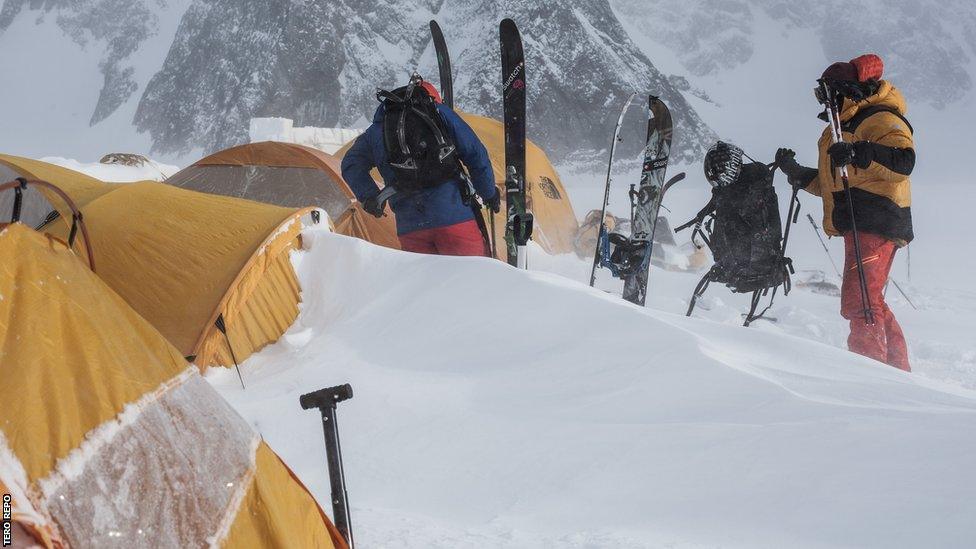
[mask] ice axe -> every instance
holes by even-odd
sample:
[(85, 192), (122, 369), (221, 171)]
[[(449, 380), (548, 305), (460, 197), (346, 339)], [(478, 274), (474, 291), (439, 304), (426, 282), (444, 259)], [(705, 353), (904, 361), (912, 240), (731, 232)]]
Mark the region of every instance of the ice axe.
[(350, 512), (345, 482), (338, 427), (336, 419), (336, 409), (337, 403), (353, 398), (353, 391), (350, 384), (346, 384), (337, 386), (325, 388), (300, 396), (300, 406), (305, 410), (316, 408), (320, 411), (323, 425), (327, 458), (327, 463), (330, 481), (334, 523), (348, 545), (350, 549), (354, 549), (354, 542), (352, 533)]

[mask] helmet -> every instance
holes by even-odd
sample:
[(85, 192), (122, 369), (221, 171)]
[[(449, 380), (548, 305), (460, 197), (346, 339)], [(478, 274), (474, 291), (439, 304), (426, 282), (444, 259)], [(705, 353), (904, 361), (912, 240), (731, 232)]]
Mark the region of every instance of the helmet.
[(705, 177), (713, 187), (724, 187), (735, 183), (738, 179), (742, 165), (743, 151), (738, 146), (719, 141), (709, 149), (705, 156), (704, 163), (704, 169)]

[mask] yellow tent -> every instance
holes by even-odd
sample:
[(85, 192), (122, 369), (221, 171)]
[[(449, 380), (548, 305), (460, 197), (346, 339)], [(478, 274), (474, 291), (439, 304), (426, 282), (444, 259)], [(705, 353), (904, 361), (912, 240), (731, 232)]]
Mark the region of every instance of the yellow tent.
[[(527, 141), (526, 167), (527, 207), (535, 214), (533, 240), (550, 254), (568, 253), (574, 250), (574, 242), (578, 228), (578, 222), (568, 195), (559, 177), (544, 151), (533, 142)], [(496, 248), (500, 258), (505, 258), (504, 234), (505, 230), (504, 215), (504, 185), (506, 173), (504, 165), (504, 127), (500, 121), (476, 115), (461, 113), (461, 117), (471, 126), (488, 150), (496, 180), (496, 185), (502, 192), (502, 216), (496, 216), (495, 227)], [(351, 146), (353, 142), (349, 142), (334, 156), (341, 159)], [(374, 171), (373, 176), (381, 183), (378, 172)]]
[[(194, 357), (198, 367), (239, 363), (264, 346), (277, 340), (297, 317), (300, 289), (288, 255), (300, 245), (301, 218), (312, 209), (293, 209), (184, 190), (161, 183), (143, 182), (113, 186), (112, 190), (80, 207), (90, 234), (97, 274), (186, 357)], [(62, 221), (47, 229), (64, 240), (68, 224)], [(216, 326), (222, 318), (227, 336)], [(79, 250), (86, 244), (79, 238), (74, 245)]]
[[(68, 193), (79, 207), (113, 189), (114, 185), (99, 180), (78, 172), (45, 162), (21, 157), (0, 154), (0, 185), (20, 177), (29, 180), (43, 180), (56, 185)], [(64, 205), (55, 197), (49, 193), (30, 186), (24, 197), (21, 221), (30, 226), (35, 227), (41, 224), (52, 210), (62, 211)], [(0, 193), (0, 220), (9, 221), (14, 199), (14, 192)]]
[(29, 546), (27, 535), (43, 547), (192, 547), (219, 545), (225, 547), (345, 547), (330, 522), (307, 491), (245, 421), (230, 408), (163, 337), (60, 242), (17, 223), (0, 230), (0, 374), (0, 489), (12, 496), (14, 546)]
[(360, 238), (383, 246), (400, 249), (392, 217), (376, 218), (365, 212), (340, 174), (339, 161), (327, 153), (297, 144), (266, 141), (232, 147), (205, 157), (170, 177), (166, 183), (177, 187), (293, 208), (312, 206), (319, 207), (326, 211), (333, 222), (337, 233)]

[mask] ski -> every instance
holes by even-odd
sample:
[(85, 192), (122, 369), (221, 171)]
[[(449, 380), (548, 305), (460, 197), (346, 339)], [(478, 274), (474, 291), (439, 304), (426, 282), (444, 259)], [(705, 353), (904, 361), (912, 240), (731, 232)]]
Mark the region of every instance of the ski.
[(604, 254), (603, 247), (607, 239), (606, 234), (608, 230), (606, 226), (605, 219), (609, 200), (610, 190), (612, 179), (612, 167), (617, 145), (622, 140), (620, 133), (624, 118), (633, 101), (636, 96), (636, 91), (628, 97), (620, 113), (614, 130), (610, 147), (607, 173), (605, 187), (605, 191), (599, 220), (600, 227), (595, 250), (590, 280), (590, 286), (593, 287), (595, 283), (596, 273), (596, 269), (601, 263), (601, 258)]
[[(429, 25), (438, 65), (439, 77), (441, 89), (442, 103), (450, 109), (454, 110), (453, 85), (453, 79), (450, 56), (444, 36), (439, 25), (435, 20), (430, 20)], [(471, 209), (485, 244), (485, 255), (489, 257), (496, 257), (494, 238), (494, 213), (489, 210), (488, 214), (492, 228), (490, 232), (483, 213), (483, 205), (476, 195), (473, 185), (466, 171), (462, 168), (461, 172), (462, 198)]]
[(442, 100), (444, 105), (453, 110), (454, 106), (453, 93), (453, 81), (450, 57), (444, 36), (439, 25), (435, 20), (431, 20), (429, 24), (438, 64)]
[(504, 125), (506, 180), (505, 184), (507, 221), (505, 235), (508, 263), (519, 268), (527, 268), (526, 246), (532, 232), (532, 214), (527, 211), (525, 179), (526, 149), (526, 88), (524, 55), (521, 37), (515, 21), (506, 18), (499, 24), (502, 72), (502, 91), (504, 110)]
[(670, 150), (673, 129), (670, 111), (660, 98), (652, 95), (648, 99), (648, 126), (641, 178), (637, 189), (630, 192), (633, 206), (631, 246), (642, 251), (639, 256), (641, 263), (637, 271), (625, 277), (623, 298), (641, 306), (645, 304), (653, 238), (659, 211), (664, 194), (665, 176)]

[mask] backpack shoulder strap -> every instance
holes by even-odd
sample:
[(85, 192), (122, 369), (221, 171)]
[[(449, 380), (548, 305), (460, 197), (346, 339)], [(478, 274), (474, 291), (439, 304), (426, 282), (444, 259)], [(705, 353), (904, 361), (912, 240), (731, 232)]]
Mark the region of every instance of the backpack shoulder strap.
[(852, 133), (855, 131), (860, 124), (873, 115), (882, 112), (887, 112), (896, 116), (904, 122), (908, 127), (911, 133), (914, 134), (914, 130), (911, 124), (902, 114), (892, 107), (884, 106), (871, 106), (860, 110), (850, 119), (842, 124), (843, 130)]

